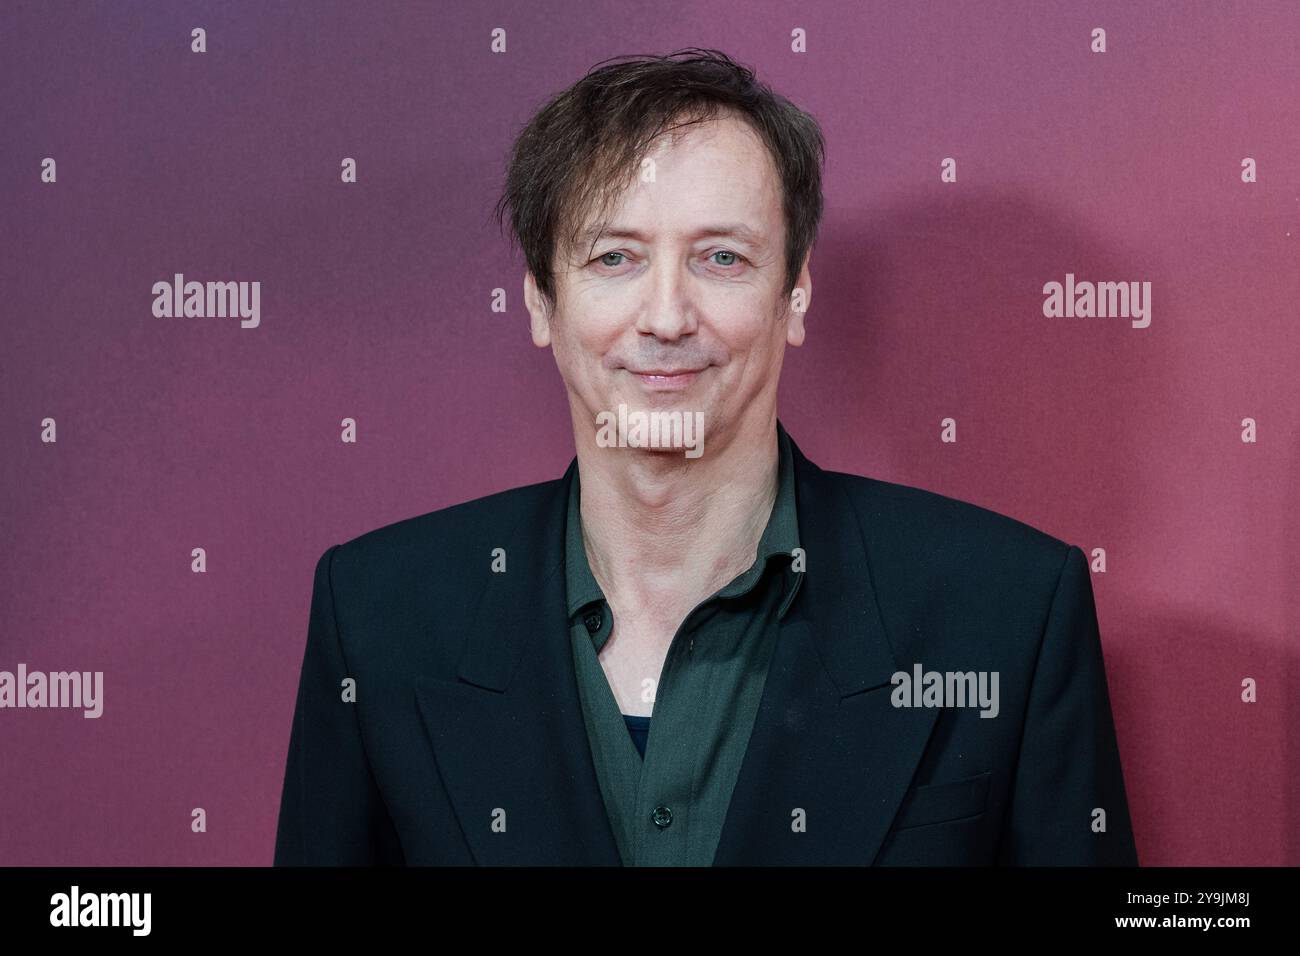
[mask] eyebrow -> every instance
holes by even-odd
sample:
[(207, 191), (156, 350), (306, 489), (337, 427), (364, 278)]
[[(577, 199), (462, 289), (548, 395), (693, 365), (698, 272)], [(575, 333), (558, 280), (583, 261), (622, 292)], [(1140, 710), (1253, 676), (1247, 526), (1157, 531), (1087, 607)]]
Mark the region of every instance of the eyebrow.
[[(753, 246), (760, 247), (765, 245), (764, 239), (760, 234), (741, 223), (724, 223), (705, 226), (690, 233), (690, 238), (721, 237), (733, 237)], [(602, 230), (593, 225), (579, 233), (579, 242), (593, 244), (602, 239), (634, 239), (640, 241), (647, 241), (648, 235), (636, 229), (618, 227)]]

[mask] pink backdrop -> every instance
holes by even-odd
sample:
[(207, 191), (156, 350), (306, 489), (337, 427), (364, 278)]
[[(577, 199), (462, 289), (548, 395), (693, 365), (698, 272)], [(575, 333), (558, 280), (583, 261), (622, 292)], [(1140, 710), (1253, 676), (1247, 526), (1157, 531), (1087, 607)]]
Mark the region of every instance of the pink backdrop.
[[(787, 355), (781, 417), (806, 453), (822, 466), (924, 487), (1005, 512), (1108, 558), (1094, 585), (1139, 853), (1144, 864), (1300, 864), (1300, 668), (1296, 490), (1299, 485), (1300, 7), (1293, 3), (795, 3), (323, 3), (8, 3), (0, 33), (0, 208), (3, 347), (0, 351), (0, 669), (104, 671), (104, 716), (67, 710), (0, 710), (0, 864), (269, 864), (315, 560), (326, 547), (388, 522), (561, 473), (573, 453), (566, 402), (550, 353), (532, 348), (520, 293), (523, 264), (489, 220), (512, 137), (545, 97), (612, 55), (710, 45), (727, 51), (821, 120), (828, 144), (825, 221), (813, 259), (808, 343)], [(156, 319), (151, 286), (179, 271), (191, 279), (261, 281), (261, 325), (245, 330), (236, 319)], [(1152, 320), (1044, 318), (1042, 286), (1066, 278), (1151, 282)], [(939, 442), (942, 418), (958, 420), (958, 443)], [(342, 158), (358, 160), (358, 183), (340, 183)], [(339, 441), (342, 418), (358, 420), (357, 444)], [(208, 53), (190, 52), (191, 28), (206, 28)], [(1092, 28), (1106, 28), (1107, 53), (1089, 52)], [(207, 833), (190, 832), (192, 808), (207, 810)], [(207, 573), (190, 572), (194, 547), (207, 549)], [(1258, 681), (1258, 703), (1239, 700), (1245, 677)], [(57, 160), (57, 183), (40, 182), (43, 158)], [(496, 287), (508, 290), (508, 313), (490, 311)], [(807, 30), (807, 53), (791, 52), (792, 29)], [(495, 27), (507, 30), (507, 53), (490, 52)], [(1243, 158), (1257, 161), (1258, 182), (1241, 182)], [(1258, 421), (1258, 442), (1240, 440), (1245, 417)], [(44, 418), (56, 419), (57, 443), (40, 441)], [(945, 157), (957, 160), (957, 182), (939, 179)]]

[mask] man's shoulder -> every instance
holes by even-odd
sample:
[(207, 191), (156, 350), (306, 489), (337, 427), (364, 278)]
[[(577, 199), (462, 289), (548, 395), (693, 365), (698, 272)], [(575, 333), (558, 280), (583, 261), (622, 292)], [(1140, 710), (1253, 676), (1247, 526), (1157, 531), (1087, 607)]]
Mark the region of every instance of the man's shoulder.
[(916, 486), (848, 473), (827, 471), (826, 475), (845, 492), (853, 507), (866, 540), (876, 555), (916, 571), (927, 569), (951, 575), (987, 578), (990, 574), (1024, 581), (1026, 572), (1056, 579), (1072, 544), (1029, 523), (983, 505)]
[(967, 500), (914, 486), (836, 472), (832, 479), (845, 493), (857, 518), (868, 561), (870, 581), (899, 658), (929, 662), (968, 661), (987, 654), (991, 669), (1014, 670), (1035, 659), (1039, 638), (1062, 583), (1087, 586), (1087, 565), (1080, 549), (1026, 522)]
[(456, 578), (456, 569), (471, 563), (478, 557), (485, 566), (490, 557), (479, 553), (484, 546), (505, 546), (516, 529), (539, 520), (542, 510), (552, 504), (562, 478), (545, 481), (508, 489), (379, 526), (342, 542), (335, 556), (335, 565), (342, 563), (348, 571), (374, 581), (379, 578), (398, 580), (447, 580)]

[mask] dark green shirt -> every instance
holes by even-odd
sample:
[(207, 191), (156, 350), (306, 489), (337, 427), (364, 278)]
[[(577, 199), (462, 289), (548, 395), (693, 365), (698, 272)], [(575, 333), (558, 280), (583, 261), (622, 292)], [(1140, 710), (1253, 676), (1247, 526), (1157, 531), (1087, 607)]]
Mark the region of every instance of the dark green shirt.
[(579, 479), (575, 473), (568, 502), (565, 551), (567, 600), (574, 660), (585, 721), (598, 780), (624, 865), (697, 866), (711, 865), (762, 693), (780, 621), (798, 591), (803, 562), (792, 568), (798, 537), (792, 455), (788, 437), (778, 421), (778, 492), (752, 566), (690, 611), (671, 642), (656, 689), (646, 689), (654, 702), (644, 760), (633, 742), (598, 657), (614, 626), (612, 613), (590, 569), (582, 534)]

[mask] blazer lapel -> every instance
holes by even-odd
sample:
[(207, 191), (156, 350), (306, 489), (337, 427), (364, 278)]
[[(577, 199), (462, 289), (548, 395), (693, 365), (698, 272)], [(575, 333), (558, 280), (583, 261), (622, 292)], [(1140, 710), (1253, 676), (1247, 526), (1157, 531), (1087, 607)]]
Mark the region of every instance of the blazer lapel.
[(535, 521), (525, 522), (506, 545), (507, 572), (493, 575), (467, 625), (473, 628), (458, 666), (456, 682), (427, 678), (415, 680), (417, 701), (442, 779), (476, 863), (486, 865), (622, 865), (597, 780), (579, 697), (565, 606), (563, 562), (563, 535), (569, 483), (576, 476), (576, 458), (562, 479), (551, 484)]
[(890, 676), (901, 669), (885, 632), (872, 582), (864, 534), (854, 507), (838, 484), (793, 446), (800, 541), (808, 559), (800, 592), (783, 620), (748, 747), (732, 797), (713, 865), (869, 865), (874, 861), (902, 801), (937, 718), (936, 708), (902, 709), (892, 707)]

